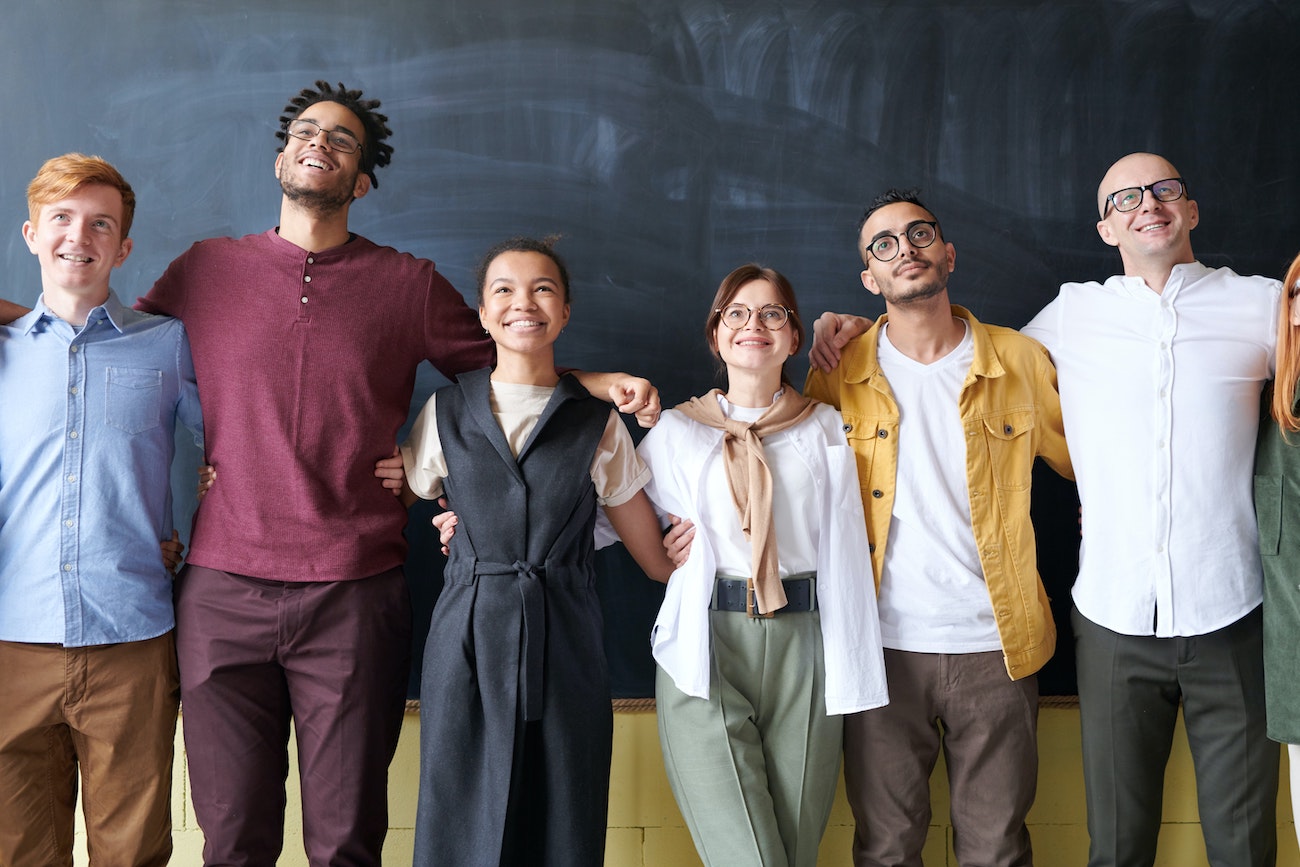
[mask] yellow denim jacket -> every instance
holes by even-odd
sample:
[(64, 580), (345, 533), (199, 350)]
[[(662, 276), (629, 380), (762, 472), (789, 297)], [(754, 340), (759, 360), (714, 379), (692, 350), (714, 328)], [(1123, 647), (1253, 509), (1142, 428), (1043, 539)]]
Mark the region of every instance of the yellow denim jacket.
[[(954, 305), (951, 312), (969, 323), (974, 343), (974, 359), (960, 393), (960, 414), (967, 441), (966, 467), (972, 526), (1002, 645), (1007, 672), (1014, 681), (1037, 672), (1055, 652), (1056, 632), (1046, 593), (1037, 571), (1034, 529), (1030, 519), (1030, 492), (1033, 461), (1039, 455), (1062, 476), (1074, 478), (1064, 437), (1056, 374), (1045, 348), (1013, 329), (982, 324), (964, 308)], [(839, 367), (828, 375), (813, 367), (804, 394), (840, 409), (848, 441), (855, 453), (874, 572), (879, 587), (893, 504), (898, 451), (899, 410), (877, 359), (877, 342), (887, 315), (844, 348)]]

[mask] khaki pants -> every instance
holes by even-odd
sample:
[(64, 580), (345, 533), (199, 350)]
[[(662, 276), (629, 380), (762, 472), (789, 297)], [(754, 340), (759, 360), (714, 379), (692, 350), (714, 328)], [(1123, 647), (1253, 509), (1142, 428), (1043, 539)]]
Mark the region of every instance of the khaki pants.
[(147, 867), (166, 864), (172, 851), (170, 805), (172, 757), (178, 706), (178, 679), (173, 632), (140, 642), (77, 648), (0, 641), (0, 810), (0, 863), (9, 867), (55, 867), (72, 864), (74, 813), (80, 769), (84, 818), (91, 861), (97, 867)]
[(890, 705), (845, 717), (845, 789), (856, 820), (854, 862), (857, 867), (922, 867), (921, 855), (931, 817), (929, 778), (942, 748), (949, 780), (953, 846), (959, 864), (995, 867), (1028, 867), (1033, 864), (1030, 837), (1024, 820), (1035, 797), (1038, 765), (1036, 731), (1038, 696), (1036, 676), (1010, 681), (1000, 651), (960, 654), (916, 653), (885, 649)]

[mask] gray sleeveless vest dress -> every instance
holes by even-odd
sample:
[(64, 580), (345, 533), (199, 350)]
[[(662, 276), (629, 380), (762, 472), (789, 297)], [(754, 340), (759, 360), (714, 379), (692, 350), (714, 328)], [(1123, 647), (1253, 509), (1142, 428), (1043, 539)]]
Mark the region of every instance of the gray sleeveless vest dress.
[(415, 853), (417, 867), (483, 865), (552, 865), (556, 867), (599, 867), (603, 863), (612, 735), (612, 717), (602, 619), (592, 563), (596, 499), (589, 469), (609, 416), (609, 405), (593, 398), (570, 376), (563, 376), (531, 435), (515, 459), (489, 407), (489, 370), (463, 375), (458, 384), (439, 390), (436, 407), (438, 428), (448, 466), (447, 497), (460, 518), (426, 644), (421, 691), (421, 765)]

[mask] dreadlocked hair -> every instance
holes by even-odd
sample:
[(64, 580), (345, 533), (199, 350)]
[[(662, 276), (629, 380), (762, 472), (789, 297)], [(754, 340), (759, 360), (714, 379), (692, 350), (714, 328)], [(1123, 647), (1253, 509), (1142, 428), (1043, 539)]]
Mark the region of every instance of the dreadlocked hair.
[(377, 111), (381, 104), (378, 99), (362, 99), (362, 90), (348, 90), (341, 81), (336, 90), (325, 80), (316, 80), (316, 90), (306, 88), (290, 99), (279, 119), (280, 127), (275, 136), (283, 143), (276, 151), (282, 153), (289, 137), (287, 131), (290, 122), (296, 119), (310, 106), (323, 102), (332, 102), (342, 106), (357, 116), (364, 128), (364, 139), (360, 153), (360, 170), (369, 176), (373, 187), (379, 187), (375, 169), (389, 164), (394, 148), (384, 140), (392, 134), (387, 124), (387, 116)]

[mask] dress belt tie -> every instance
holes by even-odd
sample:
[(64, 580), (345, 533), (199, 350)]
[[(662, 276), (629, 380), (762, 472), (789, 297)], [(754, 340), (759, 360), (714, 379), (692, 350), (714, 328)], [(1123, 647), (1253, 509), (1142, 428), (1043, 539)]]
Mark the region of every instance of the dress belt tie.
[(517, 577), (523, 617), (523, 651), (520, 663), (519, 688), (524, 721), (534, 721), (542, 719), (543, 702), (546, 624), (544, 583), (545, 569), (517, 559), (511, 564), (478, 561), (474, 571), (481, 576), (513, 575)]

